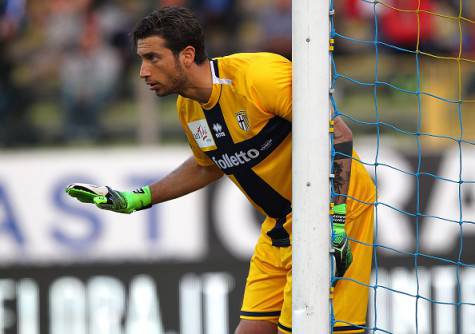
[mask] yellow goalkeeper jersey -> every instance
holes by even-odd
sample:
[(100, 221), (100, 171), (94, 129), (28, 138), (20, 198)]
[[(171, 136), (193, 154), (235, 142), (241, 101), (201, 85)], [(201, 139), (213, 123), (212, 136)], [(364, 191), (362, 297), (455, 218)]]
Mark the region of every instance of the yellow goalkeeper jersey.
[(213, 87), (211, 97), (205, 105), (190, 99), (179, 97), (177, 103), (179, 116), (197, 162), (202, 165), (216, 164), (243, 192), (256, 208), (269, 217), (278, 218), (286, 217), (291, 211), (291, 74), (292, 66), (288, 60), (278, 55), (267, 53), (238, 54), (211, 60)]
[[(207, 103), (201, 104), (196, 101), (180, 96), (177, 101), (177, 111), (188, 140), (198, 164), (205, 166), (215, 164), (237, 185), (255, 207), (267, 216), (277, 220), (277, 226), (281, 227), (285, 224), (285, 231), (275, 231), (269, 235), (276, 246), (283, 246), (278, 239), (288, 240), (286, 232), (291, 235), (291, 224), (284, 223), (292, 219), (288, 217), (291, 212), (291, 131), (292, 105), (292, 65), (290, 61), (279, 55), (268, 53), (241, 53), (211, 60), (213, 84), (211, 97)], [(352, 179), (359, 177), (359, 169), (355, 168), (350, 175)], [(354, 194), (348, 194), (353, 197), (362, 198)], [(313, 154), (310, 147), (308, 154)]]

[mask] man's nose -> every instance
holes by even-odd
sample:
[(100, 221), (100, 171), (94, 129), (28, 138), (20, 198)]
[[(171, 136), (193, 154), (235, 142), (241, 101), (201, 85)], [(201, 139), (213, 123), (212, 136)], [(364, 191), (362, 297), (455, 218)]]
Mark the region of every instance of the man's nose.
[(142, 78), (146, 78), (150, 76), (150, 71), (148, 67), (147, 65), (146, 67), (146, 65), (142, 63), (141, 67), (140, 68), (140, 77)]

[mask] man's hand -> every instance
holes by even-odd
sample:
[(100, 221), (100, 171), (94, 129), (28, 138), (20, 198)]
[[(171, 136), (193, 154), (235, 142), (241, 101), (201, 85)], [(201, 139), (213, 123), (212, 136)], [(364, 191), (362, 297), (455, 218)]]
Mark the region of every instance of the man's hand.
[(343, 277), (346, 271), (352, 263), (352, 254), (350, 246), (347, 235), (345, 230), (346, 210), (346, 204), (340, 204), (333, 207), (333, 223), (332, 242), (334, 261), (334, 275), (337, 277)]
[(348, 239), (346, 233), (344, 229), (344, 224), (334, 223), (333, 225), (333, 229), (332, 246), (334, 250), (335, 264), (336, 268), (335, 277), (343, 277), (346, 271), (352, 262), (352, 254)]
[(129, 214), (133, 212), (151, 207), (151, 192), (148, 186), (135, 190), (132, 192), (123, 192), (114, 190), (107, 186), (98, 186), (81, 183), (75, 183), (70, 185), (65, 189), (66, 193), (84, 203), (89, 203), (94, 204), (99, 208), (116, 212)]

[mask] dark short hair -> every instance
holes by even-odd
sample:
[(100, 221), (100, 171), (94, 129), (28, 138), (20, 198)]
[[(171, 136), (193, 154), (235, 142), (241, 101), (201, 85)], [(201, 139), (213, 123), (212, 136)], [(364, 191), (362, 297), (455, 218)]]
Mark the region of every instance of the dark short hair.
[(133, 40), (135, 48), (139, 39), (143, 39), (152, 36), (158, 36), (164, 39), (168, 48), (176, 55), (186, 47), (191, 46), (195, 48), (195, 63), (200, 64), (204, 62), (207, 58), (204, 45), (204, 34), (202, 26), (192, 11), (183, 7), (165, 7), (155, 10), (138, 22), (133, 32)]

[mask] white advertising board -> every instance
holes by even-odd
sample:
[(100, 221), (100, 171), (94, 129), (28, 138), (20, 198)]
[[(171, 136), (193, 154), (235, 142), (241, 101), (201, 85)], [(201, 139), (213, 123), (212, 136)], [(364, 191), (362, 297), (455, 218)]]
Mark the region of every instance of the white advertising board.
[(155, 149), (108, 149), (3, 153), (0, 161), (0, 263), (30, 263), (104, 260), (165, 259), (198, 260), (203, 256), (205, 249), (203, 193), (199, 191), (179, 199), (130, 215), (108, 212), (72, 199), (63, 190), (69, 183), (80, 182), (109, 186), (119, 190), (132, 190), (160, 178), (184, 161), (190, 154), (187, 148)]

